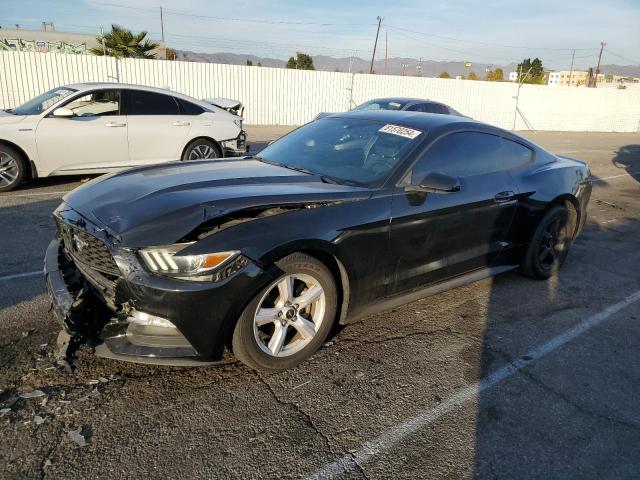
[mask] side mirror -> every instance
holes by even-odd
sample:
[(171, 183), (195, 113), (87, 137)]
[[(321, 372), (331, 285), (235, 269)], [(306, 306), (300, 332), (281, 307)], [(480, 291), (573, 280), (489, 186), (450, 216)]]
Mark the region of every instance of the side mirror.
[(74, 116), (74, 112), (70, 109), (64, 107), (60, 107), (53, 111), (53, 116), (59, 118), (70, 118)]
[(426, 175), (421, 181), (416, 184), (415, 182), (405, 187), (405, 190), (411, 192), (451, 193), (459, 192), (461, 187), (459, 178), (447, 175), (437, 172), (433, 172)]

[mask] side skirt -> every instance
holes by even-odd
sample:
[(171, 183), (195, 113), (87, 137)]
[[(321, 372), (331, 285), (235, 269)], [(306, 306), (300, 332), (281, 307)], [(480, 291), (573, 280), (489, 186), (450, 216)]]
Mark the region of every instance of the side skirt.
[(361, 311), (352, 317), (347, 318), (344, 324), (352, 323), (364, 317), (383, 312), (411, 302), (443, 292), (451, 289), (463, 286), (498, 274), (517, 269), (519, 265), (504, 265), (476, 270), (424, 288), (406, 293), (383, 299), (366, 307)]

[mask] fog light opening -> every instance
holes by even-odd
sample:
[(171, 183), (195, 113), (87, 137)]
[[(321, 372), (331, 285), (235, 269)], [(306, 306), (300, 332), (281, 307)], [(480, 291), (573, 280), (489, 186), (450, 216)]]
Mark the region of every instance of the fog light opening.
[(144, 312), (133, 310), (128, 318), (129, 323), (142, 326), (149, 326), (163, 328), (169, 328), (176, 329), (175, 325), (168, 320), (164, 318), (160, 317)]

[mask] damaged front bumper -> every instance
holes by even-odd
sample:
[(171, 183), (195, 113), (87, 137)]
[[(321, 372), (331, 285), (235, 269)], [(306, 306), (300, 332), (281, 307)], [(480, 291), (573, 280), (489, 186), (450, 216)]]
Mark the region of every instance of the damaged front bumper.
[(223, 153), (224, 157), (242, 156), (246, 155), (249, 150), (246, 139), (247, 137), (246, 133), (243, 129), (236, 138), (230, 140), (222, 141), (221, 145), (223, 149)]
[(83, 268), (78, 268), (57, 239), (52, 241), (47, 249), (44, 268), (45, 279), (54, 314), (69, 335), (89, 340), (98, 356), (132, 362), (179, 366), (194, 366), (212, 364), (220, 360), (229, 334), (246, 303), (271, 277), (251, 262), (231, 277), (219, 282), (187, 282), (147, 275), (140, 272), (121, 278), (116, 283), (114, 300), (108, 299), (93, 278), (89, 277)]

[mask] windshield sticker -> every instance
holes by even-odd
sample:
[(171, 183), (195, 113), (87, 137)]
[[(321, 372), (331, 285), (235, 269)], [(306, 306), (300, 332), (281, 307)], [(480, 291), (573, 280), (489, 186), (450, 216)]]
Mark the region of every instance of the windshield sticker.
[(379, 129), (379, 132), (387, 133), (411, 139), (415, 139), (423, 132), (409, 128), (395, 125), (391, 124), (388, 124), (383, 127)]
[(401, 107), (401, 104), (396, 102), (389, 102), (389, 106), (397, 108)]

